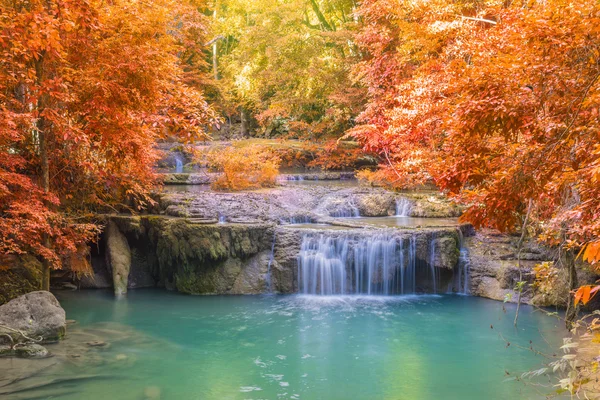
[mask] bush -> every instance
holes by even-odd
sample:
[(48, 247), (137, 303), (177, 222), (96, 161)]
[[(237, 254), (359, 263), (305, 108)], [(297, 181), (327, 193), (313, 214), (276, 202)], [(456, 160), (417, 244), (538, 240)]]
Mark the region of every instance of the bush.
[(229, 147), (212, 151), (209, 155), (209, 164), (212, 169), (223, 173), (221, 176), (213, 182), (212, 188), (218, 190), (231, 190), (235, 191), (249, 189), (274, 186), (279, 172), (280, 158), (270, 150), (263, 147), (255, 145), (241, 148)]

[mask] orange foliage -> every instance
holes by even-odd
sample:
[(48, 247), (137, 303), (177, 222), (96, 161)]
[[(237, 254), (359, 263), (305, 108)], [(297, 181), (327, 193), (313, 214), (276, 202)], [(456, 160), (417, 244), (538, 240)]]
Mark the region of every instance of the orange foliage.
[(97, 236), (98, 225), (84, 222), (88, 211), (130, 208), (138, 211), (152, 201), (146, 192), (156, 184), (152, 166), (157, 157), (154, 144), (158, 138), (172, 134), (191, 140), (205, 137), (204, 128), (216, 120), (199, 88), (189, 76), (190, 69), (199, 70), (190, 54), (200, 52), (203, 45), (204, 19), (194, 4), (169, 0), (139, 2), (128, 0), (104, 1), (66, 0), (0, 0), (0, 254), (31, 253), (54, 268), (60, 268), (64, 261), (79, 256), (86, 243)]
[(371, 177), (402, 187), (433, 181), (450, 195), (468, 206), (464, 218), (478, 226), (488, 226), (512, 231), (521, 224), (530, 199), (534, 203), (532, 217), (544, 230), (544, 238), (574, 247), (585, 246), (584, 258), (591, 263), (600, 260), (600, 121), (598, 115), (600, 97), (600, 3), (585, 0), (533, 2), (524, 7), (518, 2), (475, 1), (453, 2), (444, 1), (412, 2), (404, 8), (389, 0), (364, 0), (358, 12), (366, 22), (356, 38), (366, 55), (354, 72), (368, 88), (370, 103), (359, 118), (359, 125), (349, 133), (361, 142), (366, 150), (376, 152), (384, 161), (379, 172)]
[(212, 168), (223, 173), (212, 184), (213, 189), (222, 190), (230, 190), (237, 191), (241, 190), (265, 187), (271, 187), (275, 185), (277, 176), (279, 172), (280, 159), (272, 150), (256, 145), (238, 148), (230, 147), (213, 151), (209, 155), (209, 162)]
[(595, 286), (589, 285), (585, 285), (578, 288), (575, 293), (574, 298), (574, 304), (576, 307), (580, 301), (585, 305), (593, 298), (600, 289), (600, 285)]

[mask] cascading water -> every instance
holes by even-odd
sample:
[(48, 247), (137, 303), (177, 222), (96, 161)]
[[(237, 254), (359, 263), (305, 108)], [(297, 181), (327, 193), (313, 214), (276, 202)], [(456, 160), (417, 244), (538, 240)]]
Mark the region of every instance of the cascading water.
[(352, 202), (348, 202), (348, 203), (334, 210), (329, 212), (329, 216), (337, 218), (360, 218), (360, 212), (357, 206)]
[(274, 260), (274, 255), (276, 239), (276, 231), (274, 231), (271, 249), (271, 252), (267, 268), (267, 273), (265, 277), (265, 281), (267, 289), (267, 293), (272, 293), (272, 287), (271, 270), (272, 264)]
[[(304, 294), (334, 295), (347, 294), (374, 295), (414, 294), (417, 289), (417, 272), (416, 239), (415, 234), (409, 237), (383, 233), (368, 237), (354, 237), (343, 235), (335, 237), (325, 234), (308, 234), (303, 237), (298, 261), (299, 291)], [(423, 270), (426, 274), (431, 271)]]
[(401, 217), (409, 217), (412, 209), (412, 205), (411, 201), (406, 198), (401, 198), (396, 200), (396, 216)]
[(284, 178), (284, 180), (291, 181), (304, 181), (304, 177), (301, 175), (286, 175)]
[(312, 223), (312, 220), (310, 216), (302, 215), (295, 215), (297, 216), (292, 216), (289, 218), (280, 220), (281, 223), (288, 224), (308, 224)]
[(458, 275), (458, 287), (459, 293), (467, 295), (469, 292), (469, 284), (468, 286), (469, 279), (469, 275), (470, 259), (469, 252), (467, 248), (461, 248), (459, 256)]
[(319, 294), (324, 295), (343, 294), (347, 294), (346, 279), (346, 266), (348, 255), (348, 239), (345, 237), (334, 238), (329, 236), (321, 235), (315, 236), (305, 235), (302, 242), (300, 253), (298, 258), (299, 270), (299, 281), (300, 291), (305, 294)]
[(469, 279), (470, 257), (468, 248), (464, 244), (464, 240), (462, 231), (458, 228), (459, 242), (459, 259), (457, 267), (457, 272), (455, 275), (455, 281), (454, 285), (455, 289), (460, 293), (465, 295), (469, 294)]
[(433, 293), (437, 293), (437, 277), (435, 265), (436, 257), (436, 244), (435, 240), (436, 236), (435, 232), (432, 232), (429, 248), (429, 266), (431, 273), (433, 285)]
[(183, 164), (182, 160), (178, 157), (175, 158), (176, 166), (176, 173), (182, 173), (183, 171)]

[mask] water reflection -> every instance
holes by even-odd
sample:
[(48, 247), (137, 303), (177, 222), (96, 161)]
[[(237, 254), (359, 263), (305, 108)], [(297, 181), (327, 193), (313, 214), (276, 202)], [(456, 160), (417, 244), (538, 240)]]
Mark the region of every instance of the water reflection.
[(500, 329), (513, 343), (543, 345), (540, 328), (548, 340), (558, 342), (563, 333), (550, 318), (523, 307), (518, 331), (512, 330), (512, 315), (505, 314), (502, 303), (469, 297), (448, 295), (404, 296), (186, 296), (159, 290), (129, 291), (127, 300), (115, 302), (106, 291), (57, 293), (69, 317), (79, 322), (70, 329), (71, 343), (83, 332), (93, 332), (104, 337), (109, 346), (97, 349), (86, 345), (71, 348), (59, 364), (45, 370), (35, 379), (58, 379), (86, 374), (92, 377), (74, 383), (57, 383), (36, 389), (35, 394), (45, 399), (51, 391), (61, 391), (60, 399), (126, 399), (149, 398), (145, 393), (158, 393), (162, 399), (433, 399), (478, 399), (537, 398), (534, 390), (503, 382), (505, 369), (518, 372), (538, 366), (541, 361), (531, 353), (512, 346), (507, 349), (495, 332)]

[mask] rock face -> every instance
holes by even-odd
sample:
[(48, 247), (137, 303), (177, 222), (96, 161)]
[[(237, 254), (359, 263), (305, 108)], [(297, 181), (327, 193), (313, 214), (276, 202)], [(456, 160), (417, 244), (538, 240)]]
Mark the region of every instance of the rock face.
[[(57, 341), (65, 335), (66, 331), (66, 323), (65, 312), (61, 307), (54, 295), (46, 291), (36, 291), (24, 295), (14, 299), (0, 307), (0, 333), (10, 335), (15, 342), (19, 341), (23, 339), (21, 334), (12, 330), (21, 331), (30, 338), (37, 339), (42, 338), (42, 342), (52, 342)], [(0, 341), (9, 339), (0, 336)], [(8, 327), (9, 329), (3, 328), (2, 326)]]
[(191, 294), (253, 294), (265, 292), (267, 268), (270, 260), (273, 237), (273, 226), (269, 224), (207, 224), (203, 221), (198, 222), (194, 219), (174, 218), (156, 216), (128, 217), (111, 217), (111, 224), (122, 234), (130, 249), (131, 265), (128, 276), (129, 288), (151, 286), (164, 287)]
[(131, 264), (131, 251), (126, 237), (120, 231), (117, 225), (110, 219), (106, 228), (106, 259), (107, 265), (112, 274), (114, 291), (116, 296), (120, 296), (126, 294), (128, 285), (128, 280)]
[(399, 195), (380, 188), (376, 188), (356, 186), (352, 187), (331, 185), (315, 186), (288, 185), (262, 191), (230, 193), (207, 191), (166, 193), (159, 195), (159, 204), (157, 212), (171, 216), (203, 219), (207, 221), (216, 220), (221, 216), (228, 222), (248, 223), (267, 222), (277, 223), (290, 221), (303, 216), (314, 223), (332, 216), (354, 216), (382, 217), (396, 214), (396, 199), (407, 198), (413, 205), (409, 215), (414, 217), (451, 218), (458, 217), (461, 213), (461, 209), (438, 194), (423, 194), (415, 193)]
[[(450, 216), (455, 212), (449, 202), (434, 194), (397, 194), (381, 188), (366, 187), (346, 182), (332, 183), (308, 185), (284, 185), (272, 189), (233, 193), (198, 190), (191, 192), (174, 192), (157, 195), (158, 204), (152, 211), (154, 215), (108, 217), (105, 245), (92, 260), (94, 279), (83, 278), (81, 286), (100, 287), (113, 279), (116, 294), (124, 294), (127, 288), (146, 287), (162, 287), (190, 294), (256, 294), (270, 291), (276, 293), (295, 293), (298, 289), (298, 258), (303, 235), (311, 226), (300, 227), (295, 224), (318, 223), (327, 234), (342, 229), (341, 234), (364, 237), (389, 231), (404, 237), (415, 237), (414, 252), (422, 264), (437, 269), (443, 279), (451, 277), (458, 260), (458, 237), (455, 220), (439, 226), (440, 236), (434, 236), (434, 225), (420, 224), (416, 230), (407, 226), (397, 227), (396, 202), (407, 196), (418, 211), (425, 216), (435, 203), (437, 216)], [(369, 219), (350, 218), (359, 216), (370, 217), (393, 217), (380, 225), (369, 225)], [(170, 174), (178, 182), (189, 182), (191, 174)], [(339, 173), (335, 176), (303, 176), (304, 179), (332, 179), (341, 177)], [(106, 257), (106, 265), (97, 262)]]
[(384, 216), (393, 215), (393, 211), (395, 207), (395, 197), (390, 193), (376, 193), (372, 194), (366, 194), (358, 197), (357, 204), (361, 215), (371, 217)]
[(452, 270), (457, 265), (459, 258), (459, 241), (456, 235), (448, 235), (437, 238), (433, 238), (433, 249), (429, 249), (430, 262), (437, 268), (442, 268)]
[(37, 290), (41, 287), (41, 263), (35, 257), (26, 255), (21, 257), (13, 256), (9, 256), (3, 257), (1, 261), (3, 265), (9, 265), (10, 269), (0, 269), (0, 305), (6, 303), (12, 299), (27, 293)]
[[(535, 240), (525, 241), (522, 246), (521, 257), (521, 274), (519, 273), (517, 255), (517, 247), (518, 237), (499, 233), (489, 230), (480, 230), (472, 237), (465, 239), (465, 245), (469, 252), (470, 270), (470, 291), (472, 295), (503, 301), (516, 302), (519, 296), (514, 290), (521, 277), (527, 283), (522, 294), (522, 302), (539, 306), (554, 306), (565, 307), (568, 296), (568, 276), (566, 268), (559, 268), (556, 282), (551, 293), (542, 293), (534, 289), (532, 285), (534, 281), (533, 269), (535, 265), (544, 262), (552, 262), (557, 256), (553, 251), (541, 245)], [(578, 267), (578, 280), (580, 285), (593, 283), (597, 277), (585, 269)]]

